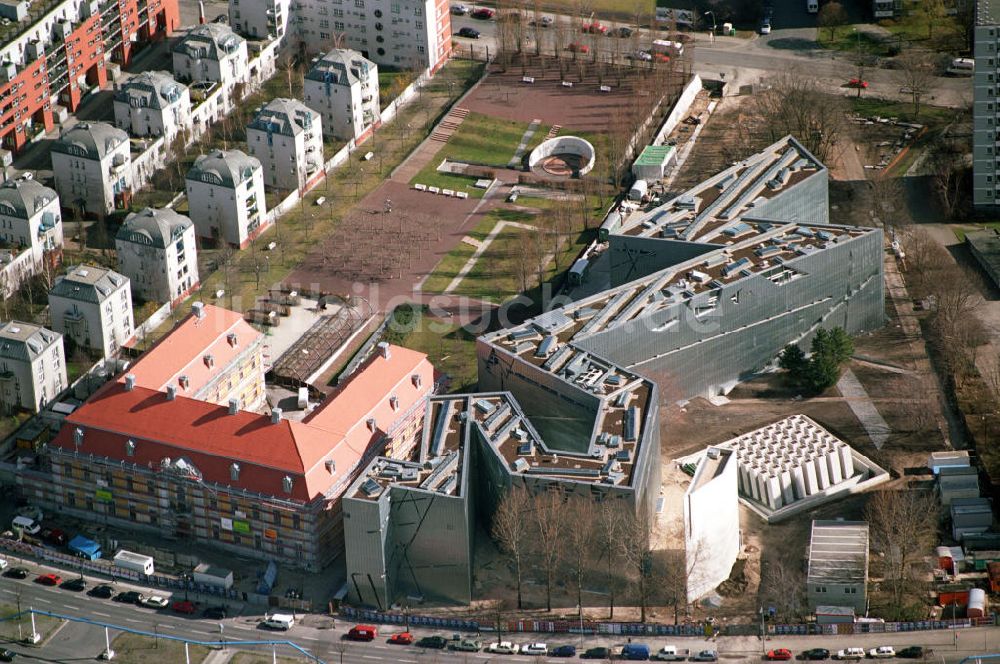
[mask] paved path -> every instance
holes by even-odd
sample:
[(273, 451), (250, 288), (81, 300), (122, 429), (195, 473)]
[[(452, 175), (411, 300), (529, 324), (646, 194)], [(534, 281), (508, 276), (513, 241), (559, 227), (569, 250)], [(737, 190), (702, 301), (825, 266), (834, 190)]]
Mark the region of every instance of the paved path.
[(531, 139), (541, 124), (540, 120), (534, 119), (529, 125), (522, 137), (516, 149), (514, 154), (508, 163), (508, 167), (515, 168), (520, 166), (524, 154)]
[(444, 290), (445, 293), (451, 293), (459, 286), (461, 282), (473, 268), (480, 257), (489, 247), (498, 234), (508, 226), (529, 230), (537, 230), (536, 227), (518, 222), (504, 221), (498, 221), (486, 238), (481, 242), (478, 248)]
[(408, 184), (427, 164), (431, 162), (441, 149), (458, 129), (468, 114), (468, 110), (455, 106), (439, 123), (431, 132), (429, 136), (391, 173), (390, 179)]
[(880, 450), (890, 436), (891, 429), (877, 409), (862, 385), (851, 370), (847, 369), (843, 374), (837, 384), (837, 388), (846, 399), (849, 406), (865, 429), (876, 448)]

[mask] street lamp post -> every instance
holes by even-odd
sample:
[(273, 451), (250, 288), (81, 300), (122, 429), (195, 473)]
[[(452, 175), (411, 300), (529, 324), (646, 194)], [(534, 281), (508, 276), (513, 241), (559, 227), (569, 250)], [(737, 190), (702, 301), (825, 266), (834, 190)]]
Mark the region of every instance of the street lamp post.
[(710, 10), (709, 11), (705, 11), (703, 15), (708, 16), (710, 15), (712, 19), (712, 34), (714, 35), (717, 29), (717, 25), (715, 16), (714, 11)]

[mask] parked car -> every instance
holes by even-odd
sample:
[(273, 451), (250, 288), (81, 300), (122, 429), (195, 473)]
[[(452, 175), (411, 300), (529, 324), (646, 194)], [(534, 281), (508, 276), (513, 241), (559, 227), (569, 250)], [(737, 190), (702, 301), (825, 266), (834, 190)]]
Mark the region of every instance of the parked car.
[(101, 584), (88, 591), (87, 595), (93, 597), (103, 599), (108, 599), (114, 596), (115, 589), (112, 586)]
[(625, 26), (621, 26), (614, 31), (616, 35), (621, 38), (629, 38), (634, 34), (634, 30), (632, 28)]
[(686, 661), (690, 653), (689, 649), (680, 649), (673, 645), (665, 645), (658, 651), (651, 656), (650, 659), (656, 661)]
[(29, 574), (29, 570), (23, 567), (14, 567), (5, 572), (4, 576), (11, 578), (20, 579), (25, 579)]
[(483, 646), (479, 641), (468, 639), (461, 639), (451, 643), (450, 648), (455, 651), (466, 652), (479, 652)]
[(469, 8), (464, 4), (457, 4), (451, 6), (451, 14), (456, 15), (464, 15), (469, 12)]
[(573, 42), (568, 45), (567, 50), (577, 53), (588, 54), (590, 49), (588, 45), (577, 42)]
[(552, 657), (564, 658), (575, 657), (576, 655), (576, 646), (567, 644), (555, 647), (548, 653)]
[(448, 644), (448, 640), (441, 636), (434, 635), (421, 638), (416, 644), (419, 647), (435, 649), (444, 649)]
[(543, 16), (536, 21), (535, 19), (532, 19), (529, 24), (533, 26), (537, 25), (538, 26), (544, 28), (551, 27), (554, 23), (553, 17), (549, 16)]
[(783, 648), (769, 650), (766, 656), (766, 660), (777, 661), (787, 661), (793, 659), (793, 654), (789, 649)]
[(762, 35), (769, 35), (771, 32), (771, 24), (769, 18), (764, 18), (761, 22), (759, 28), (759, 33)]
[(627, 59), (647, 62), (651, 62), (653, 58), (652, 54), (646, 51), (639, 50), (632, 53), (627, 54)]
[(518, 654), (519, 650), (519, 646), (518, 645), (508, 641), (492, 642), (487, 649), (488, 652), (496, 654)]
[(538, 642), (533, 642), (521, 646), (520, 651), (521, 655), (527, 655), (548, 656), (548, 649), (547, 644)]
[(208, 607), (203, 610), (202, 615), (205, 618), (216, 620), (222, 620), (226, 619), (228, 615), (228, 609), (224, 606), (215, 606), (213, 607)]
[(824, 660), (830, 658), (830, 652), (828, 649), (820, 648), (814, 648), (803, 652), (802, 659), (809, 660)]
[(166, 608), (169, 603), (168, 599), (158, 595), (153, 595), (149, 596), (143, 596), (140, 602), (141, 605), (149, 608), (159, 609)]
[(851, 78), (846, 85), (846, 87), (857, 89), (866, 89), (870, 86), (868, 82), (858, 78)]
[(835, 659), (842, 660), (864, 660), (866, 654), (864, 648), (858, 647), (850, 647), (839, 650), (834, 657)]
[(0, 570), (5, 570), (8, 566), (9, 565), (8, 561), (4, 558), (0, 558)]
[(44, 529), (41, 534), (42, 540), (47, 544), (57, 547), (65, 546), (68, 540), (67, 535), (61, 529), (55, 528), (50, 529)]
[(6, 649), (0, 649), (0, 661), (7, 662), (13, 662), (17, 656), (16, 652)]
[(62, 582), (62, 578), (56, 574), (49, 573), (40, 575), (35, 579), (35, 582), (47, 586), (58, 586)]
[(622, 647), (620, 654), (620, 659), (631, 661), (647, 661), (650, 657), (650, 650), (648, 645), (640, 643), (628, 643)]
[(606, 647), (595, 647), (587, 649), (581, 656), (581, 659), (592, 659), (605, 660), (611, 657), (610, 649)]
[(919, 646), (910, 646), (900, 650), (896, 654), (897, 658), (922, 659), (929, 656), (934, 652), (930, 649)]
[(173, 603), (171, 606), (172, 611), (186, 615), (192, 615), (196, 613), (197, 609), (197, 604), (189, 600), (181, 600)]
[(714, 662), (718, 661), (718, 652), (715, 650), (702, 650), (690, 659), (693, 661), (704, 662)]
[(471, 12), (470, 17), (481, 20), (488, 20), (492, 19), (495, 15), (495, 11), (489, 8), (482, 7), (476, 9)]
[(474, 28), (468, 27), (462, 27), (456, 34), (460, 37), (472, 39), (480, 39), (480, 32)]
[(388, 639), (388, 643), (399, 645), (409, 645), (413, 643), (413, 637), (411, 633), (407, 632), (399, 632), (391, 635)]
[(122, 603), (132, 604), (136, 604), (140, 601), (142, 597), (141, 593), (134, 591), (126, 591), (120, 593), (114, 597), (114, 601)]
[(590, 34), (600, 34), (604, 35), (608, 32), (608, 28), (599, 22), (595, 21), (588, 24), (582, 25), (582, 32)]
[(896, 656), (896, 652), (892, 646), (878, 646), (878, 647), (870, 649), (868, 653), (869, 657), (874, 658), (893, 658)]
[(67, 590), (75, 592), (81, 592), (85, 590), (87, 586), (86, 579), (82, 576), (65, 581), (61, 586), (61, 588)]

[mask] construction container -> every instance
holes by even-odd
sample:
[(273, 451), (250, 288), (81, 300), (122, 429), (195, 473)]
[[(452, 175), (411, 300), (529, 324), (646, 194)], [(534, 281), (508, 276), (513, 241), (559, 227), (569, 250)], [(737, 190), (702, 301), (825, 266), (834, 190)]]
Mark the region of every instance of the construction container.
[(980, 618), (986, 616), (987, 602), (986, 592), (982, 589), (978, 588), (974, 588), (969, 591), (967, 610), (967, 618)]
[(947, 546), (938, 546), (936, 549), (936, 553), (938, 561), (938, 567), (943, 570), (947, 571), (950, 574), (955, 574), (954, 563), (951, 551)]

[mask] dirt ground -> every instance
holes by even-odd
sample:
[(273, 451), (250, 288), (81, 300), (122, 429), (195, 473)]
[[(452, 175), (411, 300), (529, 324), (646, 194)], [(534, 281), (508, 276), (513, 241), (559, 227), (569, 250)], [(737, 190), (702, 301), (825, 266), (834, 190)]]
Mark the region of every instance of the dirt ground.
[[(492, 71), (487, 79), (462, 102), (462, 106), (470, 111), (521, 122), (530, 122), (537, 119), (546, 125), (558, 125), (578, 131), (595, 132), (608, 132), (616, 118), (634, 106), (635, 87), (641, 80), (642, 70), (624, 67), (625, 76), (604, 75), (603, 84), (611, 87), (611, 92), (602, 92), (596, 74), (589, 72), (581, 79), (572, 65), (566, 79), (574, 82), (573, 88), (563, 87), (558, 65), (551, 61), (544, 69), (533, 62), (523, 69), (517, 62), (505, 72)], [(535, 79), (533, 84), (524, 83), (521, 78), (526, 75)]]

